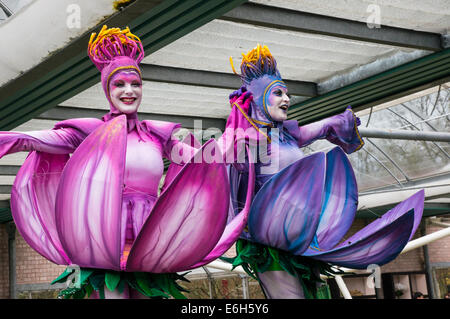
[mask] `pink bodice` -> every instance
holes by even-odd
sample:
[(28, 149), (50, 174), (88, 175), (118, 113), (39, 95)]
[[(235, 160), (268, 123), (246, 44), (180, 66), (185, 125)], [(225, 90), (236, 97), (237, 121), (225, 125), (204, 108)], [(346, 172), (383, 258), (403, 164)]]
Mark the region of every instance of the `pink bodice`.
[(124, 179), (125, 192), (129, 193), (133, 192), (140, 193), (142, 192), (153, 196), (157, 196), (159, 184), (161, 178), (163, 174), (164, 166), (162, 158), (163, 154), (162, 147), (159, 142), (146, 134), (142, 134), (143, 142), (135, 130), (134, 130), (127, 134), (127, 142), (126, 159)]

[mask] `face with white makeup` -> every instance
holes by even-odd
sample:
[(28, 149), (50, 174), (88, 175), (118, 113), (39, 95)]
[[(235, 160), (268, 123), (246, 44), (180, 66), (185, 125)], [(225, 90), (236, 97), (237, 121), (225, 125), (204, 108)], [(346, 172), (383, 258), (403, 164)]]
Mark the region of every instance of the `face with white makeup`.
[(282, 122), (287, 120), (287, 112), (290, 105), (290, 101), (286, 84), (278, 77), (269, 75), (263, 75), (262, 77), (258, 77), (251, 81), (249, 85), (247, 85), (247, 90), (251, 92), (253, 96), (253, 101), (256, 108), (256, 114), (251, 115), (257, 119), (275, 122)]
[(269, 114), (273, 121), (277, 122), (281, 122), (287, 120), (287, 115), (288, 109), (290, 105), (290, 100), (286, 86), (282, 84), (276, 85), (271, 87), (266, 98), (266, 102), (267, 110)]
[(116, 109), (121, 112), (125, 114), (131, 114), (137, 112), (141, 102), (142, 98), (142, 82), (140, 77), (138, 73), (134, 71), (130, 70), (121, 71), (114, 74), (109, 84), (109, 91), (111, 102)]

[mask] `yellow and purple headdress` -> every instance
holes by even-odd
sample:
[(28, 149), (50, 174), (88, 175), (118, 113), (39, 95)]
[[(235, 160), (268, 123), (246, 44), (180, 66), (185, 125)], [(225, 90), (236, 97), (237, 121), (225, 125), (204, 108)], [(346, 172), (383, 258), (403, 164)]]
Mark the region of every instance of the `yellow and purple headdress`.
[(277, 68), (277, 63), (267, 46), (262, 46), (259, 44), (255, 48), (247, 52), (247, 54), (242, 53), (242, 61), (240, 66), (241, 74), (239, 75), (234, 68), (232, 60), (230, 57), (231, 65), (234, 73), (240, 76), (242, 83), (253, 96), (253, 102), (257, 105), (256, 113), (261, 113), (265, 118), (271, 122), (274, 122), (268, 111), (268, 98), (271, 88), (275, 86), (282, 86), (286, 87)]
[(109, 81), (116, 72), (123, 70), (134, 70), (142, 77), (139, 64), (144, 57), (144, 51), (141, 40), (135, 35), (131, 33), (128, 27), (122, 30), (119, 28), (108, 28), (105, 24), (98, 34), (92, 32), (88, 46), (88, 55), (94, 64), (101, 73), (101, 82), (107, 98), (110, 102), (109, 89)]

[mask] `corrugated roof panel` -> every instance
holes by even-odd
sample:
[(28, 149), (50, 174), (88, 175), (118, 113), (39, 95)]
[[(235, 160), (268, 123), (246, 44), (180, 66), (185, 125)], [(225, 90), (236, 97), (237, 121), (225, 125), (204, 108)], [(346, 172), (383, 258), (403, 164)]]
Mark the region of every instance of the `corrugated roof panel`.
[(228, 58), (232, 56), (237, 70), (241, 60), (241, 54), (246, 52), (260, 43), (268, 46), (272, 53), (276, 57), (279, 69), (285, 79), (319, 82), (333, 75), (376, 60), (384, 56), (391, 55), (400, 51), (412, 53), (413, 49), (401, 49), (391, 46), (357, 41), (326, 36), (259, 27), (250, 25), (219, 20), (214, 20), (156, 52), (146, 57), (144, 63), (221, 72), (233, 73)]

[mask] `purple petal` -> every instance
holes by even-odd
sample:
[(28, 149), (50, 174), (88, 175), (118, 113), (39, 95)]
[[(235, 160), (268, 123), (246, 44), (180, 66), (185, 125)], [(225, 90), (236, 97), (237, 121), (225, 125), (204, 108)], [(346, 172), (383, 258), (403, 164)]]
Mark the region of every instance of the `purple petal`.
[(73, 263), (83, 267), (120, 270), (120, 250), (123, 178), (125, 163), (127, 133), (125, 116), (120, 116), (105, 123), (88, 136), (72, 155), (63, 172), (58, 190), (56, 204), (56, 224), (63, 246)]
[[(220, 187), (220, 181), (227, 181), (225, 165), (221, 163), (212, 163), (208, 165), (204, 159), (199, 163), (190, 163), (186, 164), (167, 189), (162, 193), (136, 239), (130, 252), (127, 263), (127, 271), (144, 271), (156, 273), (174, 272), (188, 269), (192, 265), (203, 259), (215, 246), (219, 240), (225, 228), (229, 204), (229, 191), (227, 187)], [(218, 150), (216, 142), (212, 139), (201, 148), (200, 153), (209, 145)]]
[(402, 250), (407, 243), (414, 223), (414, 211), (411, 210), (396, 220), (375, 232), (354, 242), (346, 239), (345, 246), (341, 245), (337, 248), (329, 251), (321, 252), (317, 252), (309, 250), (304, 255), (336, 265), (356, 269), (366, 269), (368, 265), (372, 264), (383, 265), (393, 260)]
[(331, 249), (337, 245), (348, 231), (354, 219), (358, 203), (358, 193), (356, 179), (351, 165), (347, 157), (340, 147), (336, 147), (331, 151), (327, 153), (327, 163), (325, 189), (319, 225), (316, 234), (319, 248), (325, 250)]
[(394, 221), (398, 218), (412, 209), (414, 210), (414, 220), (413, 227), (410, 233), (408, 240), (412, 238), (419, 225), (421, 220), (424, 207), (424, 190), (420, 190), (420, 191), (401, 202), (389, 211), (355, 234), (347, 240), (354, 242), (361, 238), (378, 230), (389, 224)]
[(266, 182), (256, 195), (251, 208), (249, 220), (249, 228), (252, 239), (260, 243), (288, 251), (294, 254), (302, 254), (307, 248), (313, 239), (318, 225), (321, 208), (323, 190), (325, 182), (325, 153), (317, 153), (302, 159), (285, 168)]
[(44, 257), (57, 264), (70, 264), (70, 261), (63, 249), (56, 229), (55, 220), (55, 197), (62, 170), (70, 156), (66, 155), (55, 155), (46, 153), (32, 152), (27, 158), (18, 173), (13, 186), (11, 194), (11, 208), (13, 217), (16, 225), (21, 235), (30, 246)]
[(401, 251), (408, 241), (414, 234), (420, 222), (422, 216), (424, 204), (424, 191), (421, 190), (396, 206), (391, 210), (343, 242), (334, 249), (327, 251), (320, 251), (309, 249), (304, 255), (346, 267), (357, 268), (365, 268), (371, 263), (382, 265), (394, 259)]
[(191, 269), (199, 267), (204, 265), (210, 262), (224, 254), (234, 243), (239, 237), (246, 226), (251, 205), (253, 196), (255, 180), (255, 172), (253, 163), (249, 163), (249, 170), (248, 185), (245, 205), (241, 212), (238, 213), (227, 225), (224, 232), (221, 237), (219, 241), (213, 250), (201, 261), (190, 267)]

